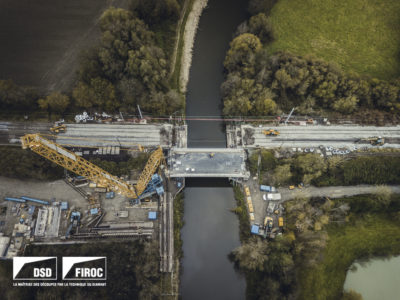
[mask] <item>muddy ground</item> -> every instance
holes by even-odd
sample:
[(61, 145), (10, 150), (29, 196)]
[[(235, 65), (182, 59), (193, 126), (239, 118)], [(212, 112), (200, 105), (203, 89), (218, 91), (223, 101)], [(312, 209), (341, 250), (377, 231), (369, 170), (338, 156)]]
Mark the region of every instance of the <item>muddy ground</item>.
[(128, 0), (4, 0), (0, 0), (0, 79), (13, 79), (17, 84), (34, 86), (45, 92), (56, 90), (66, 91), (71, 88), (74, 81), (80, 54), (83, 50), (95, 44), (99, 37), (99, 29), (96, 25), (102, 12), (109, 6), (125, 7)]

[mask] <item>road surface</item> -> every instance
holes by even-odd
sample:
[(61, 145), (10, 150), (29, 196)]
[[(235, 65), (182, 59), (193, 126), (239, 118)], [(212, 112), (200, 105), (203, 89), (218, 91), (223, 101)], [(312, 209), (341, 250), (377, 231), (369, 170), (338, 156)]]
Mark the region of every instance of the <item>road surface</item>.
[[(277, 191), (281, 193), (283, 201), (293, 199), (302, 195), (306, 197), (321, 197), (338, 198), (346, 196), (352, 196), (362, 194), (371, 194), (376, 192), (377, 186), (375, 185), (358, 185), (354, 186), (340, 186), (318, 187), (314, 187), (312, 186), (301, 189), (290, 190), (287, 188), (279, 188)], [(392, 191), (394, 193), (400, 193), (400, 184), (395, 186), (388, 186)]]

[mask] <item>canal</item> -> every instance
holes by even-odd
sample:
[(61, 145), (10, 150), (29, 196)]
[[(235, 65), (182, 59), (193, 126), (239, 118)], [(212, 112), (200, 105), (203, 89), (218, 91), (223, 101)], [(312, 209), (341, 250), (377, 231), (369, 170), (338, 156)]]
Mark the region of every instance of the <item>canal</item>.
[[(233, 192), (227, 179), (188, 179), (184, 194), (185, 200), (184, 226), (182, 232), (184, 256), (182, 260), (181, 294), (183, 299), (245, 299), (245, 279), (235, 272), (232, 264), (228, 258), (228, 254), (235, 248), (240, 245), (239, 236), (239, 226), (237, 218), (229, 209), (236, 207)], [(208, 117), (221, 115), (221, 105), (220, 86), (224, 79), (223, 70), (223, 61), (230, 42), (238, 25), (245, 20), (247, 16), (246, 12), (247, 0), (210, 0), (201, 17), (195, 41), (190, 76), (187, 88), (186, 107), (186, 116), (204, 116)], [(222, 122), (212, 121), (188, 121), (188, 146), (202, 148), (207, 147), (226, 148), (226, 138)]]

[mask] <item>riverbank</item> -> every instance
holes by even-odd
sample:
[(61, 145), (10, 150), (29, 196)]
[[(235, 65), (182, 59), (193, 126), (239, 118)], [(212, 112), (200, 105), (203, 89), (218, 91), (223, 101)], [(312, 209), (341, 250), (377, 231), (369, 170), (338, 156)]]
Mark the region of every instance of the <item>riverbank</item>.
[(314, 267), (300, 270), (298, 277), (301, 288), (299, 299), (340, 299), (342, 293), (347, 271), (355, 260), (370, 258), (376, 256), (388, 256), (400, 254), (400, 245), (398, 238), (400, 235), (400, 227), (397, 220), (397, 222), (386, 215), (372, 214), (364, 217), (357, 217), (357, 220), (343, 226), (332, 226), (328, 229), (329, 241), (326, 248), (322, 254), (323, 260)]
[[(184, 28), (183, 39), (182, 38), (183, 43), (182, 47), (181, 58), (178, 54), (178, 59), (180, 59), (179, 84), (179, 88), (182, 93), (186, 93), (187, 84), (189, 80), (189, 73), (191, 65), (192, 59), (192, 55), (193, 47), (197, 30), (201, 15), (203, 11), (207, 5), (208, 0), (193, 0), (192, 7), (186, 21)], [(179, 45), (178, 50), (179, 52)]]

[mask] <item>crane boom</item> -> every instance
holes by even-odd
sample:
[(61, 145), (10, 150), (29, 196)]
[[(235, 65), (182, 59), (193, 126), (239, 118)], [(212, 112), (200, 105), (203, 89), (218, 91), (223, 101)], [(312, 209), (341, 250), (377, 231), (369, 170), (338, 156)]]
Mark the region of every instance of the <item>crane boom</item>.
[(120, 193), (130, 198), (138, 198), (145, 189), (151, 178), (164, 158), (161, 147), (154, 152), (153, 152), (144, 169), (140, 177), (136, 187), (131, 185), (115, 176), (102, 169), (74, 153), (47, 139), (38, 134), (27, 134), (21, 138), (22, 146), (23, 149), (30, 149), (34, 152), (74, 173), (87, 178), (92, 181), (118, 193)]

